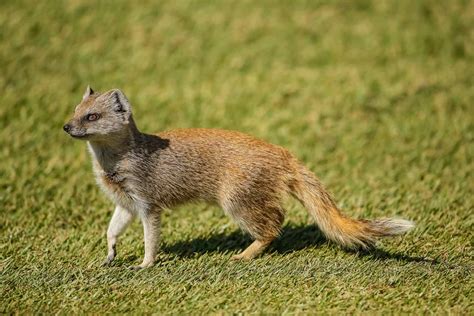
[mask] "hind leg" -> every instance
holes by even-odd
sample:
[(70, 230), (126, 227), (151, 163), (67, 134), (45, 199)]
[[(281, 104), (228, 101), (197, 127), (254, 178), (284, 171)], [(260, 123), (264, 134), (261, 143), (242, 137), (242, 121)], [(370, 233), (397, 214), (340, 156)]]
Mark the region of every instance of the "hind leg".
[(280, 233), (282, 224), (284, 219), (284, 213), (283, 209), (276, 207), (263, 209), (257, 208), (247, 208), (232, 212), (231, 214), (242, 229), (246, 231), (255, 239), (254, 242), (239, 254), (233, 256), (232, 259), (237, 260), (250, 260), (256, 257), (263, 252)]

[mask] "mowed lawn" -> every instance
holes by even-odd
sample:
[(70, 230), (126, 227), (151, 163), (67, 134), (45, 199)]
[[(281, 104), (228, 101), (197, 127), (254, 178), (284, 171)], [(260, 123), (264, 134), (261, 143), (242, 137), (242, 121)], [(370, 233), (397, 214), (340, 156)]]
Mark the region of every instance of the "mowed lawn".
[[(242, 313), (280, 313), (289, 314), (386, 312), (474, 314), (474, 215), (474, 1), (268, 1), (120, 1), (53, 1), (0, 1), (0, 313), (160, 313), (173, 314)], [(368, 253), (347, 252), (325, 240), (301, 205), (289, 199), (284, 232), (267, 253), (252, 262), (232, 262), (229, 258), (251, 242), (217, 207), (197, 204), (166, 211), (162, 220), (162, 245), (157, 266), (137, 273), (126, 268), (140, 262), (143, 255), (142, 227), (136, 221), (118, 244), (119, 259), (110, 268), (99, 266), (106, 255), (105, 233), (113, 206), (96, 187), (85, 143), (72, 140), (61, 130), (88, 84), (99, 91), (120, 87), (129, 96), (140, 130), (150, 133), (179, 127), (207, 127), (239, 130), (288, 148), (320, 177), (346, 214), (358, 218), (399, 217), (416, 221), (416, 228), (403, 237), (382, 240), (375, 251)]]

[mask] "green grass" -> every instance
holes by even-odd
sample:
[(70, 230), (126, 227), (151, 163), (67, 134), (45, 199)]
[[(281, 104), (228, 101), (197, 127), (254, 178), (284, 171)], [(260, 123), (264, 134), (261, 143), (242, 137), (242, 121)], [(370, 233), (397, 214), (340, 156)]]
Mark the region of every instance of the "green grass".
[[(474, 314), (473, 258), (474, 162), (474, 6), (472, 1), (185, 1), (88, 3), (81, 1), (0, 1), (0, 313), (116, 313), (120, 312), (189, 314), (220, 313), (320, 313), (385, 312)], [(68, 138), (61, 129), (89, 83), (97, 90), (123, 88), (134, 106), (135, 117), (142, 131), (152, 132), (179, 127), (213, 127), (240, 130), (288, 148), (316, 173), (335, 196), (345, 213), (360, 218), (391, 216), (412, 219), (418, 226), (406, 236), (383, 240), (375, 253), (363, 254), (346, 252), (324, 240), (302, 207), (290, 200), (284, 234), (263, 257), (251, 262), (229, 262), (230, 256), (244, 248), (250, 241), (218, 208), (194, 204), (167, 211), (163, 217), (162, 249), (157, 266), (137, 273), (125, 268), (140, 261), (143, 254), (142, 229), (135, 222), (119, 244), (119, 258), (112, 268), (99, 267), (106, 254), (105, 232), (113, 207), (95, 185), (85, 144)]]

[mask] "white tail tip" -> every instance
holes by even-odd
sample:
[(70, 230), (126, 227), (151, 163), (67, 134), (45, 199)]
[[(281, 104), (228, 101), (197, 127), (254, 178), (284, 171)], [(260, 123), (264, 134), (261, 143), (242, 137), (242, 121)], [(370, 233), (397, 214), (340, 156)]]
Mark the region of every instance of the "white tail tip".
[(402, 234), (414, 228), (416, 224), (412, 221), (403, 219), (379, 219), (381, 220), (376, 220), (377, 223), (385, 228), (387, 233), (391, 235), (397, 235)]

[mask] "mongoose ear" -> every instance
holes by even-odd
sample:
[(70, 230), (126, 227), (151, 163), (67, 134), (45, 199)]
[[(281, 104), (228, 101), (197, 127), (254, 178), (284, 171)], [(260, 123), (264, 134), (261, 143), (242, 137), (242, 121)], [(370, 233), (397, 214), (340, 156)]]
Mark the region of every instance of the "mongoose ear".
[(91, 85), (88, 85), (85, 92), (83, 96), (83, 100), (87, 99), (89, 96), (94, 94), (94, 92), (90, 86)]
[(116, 112), (129, 112), (131, 111), (131, 107), (129, 102), (127, 98), (124, 93), (121, 90), (117, 89), (113, 89), (110, 98), (112, 102), (113, 110)]

